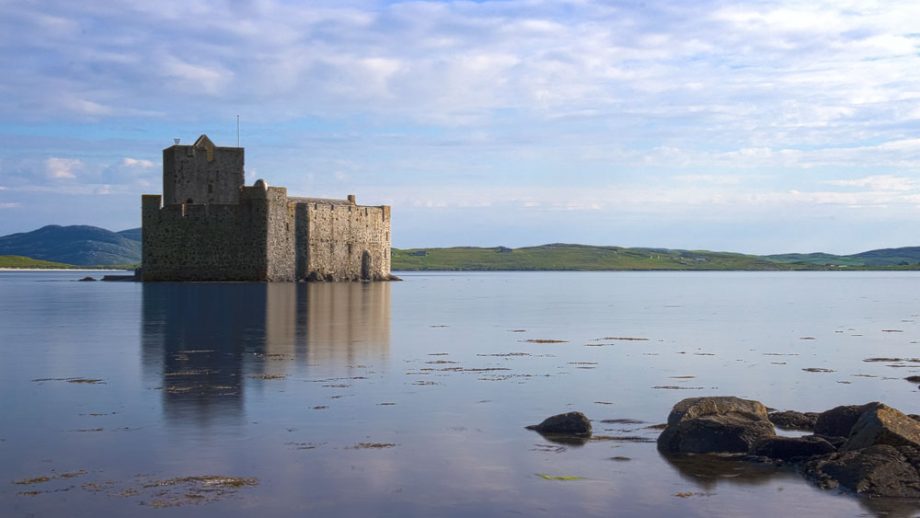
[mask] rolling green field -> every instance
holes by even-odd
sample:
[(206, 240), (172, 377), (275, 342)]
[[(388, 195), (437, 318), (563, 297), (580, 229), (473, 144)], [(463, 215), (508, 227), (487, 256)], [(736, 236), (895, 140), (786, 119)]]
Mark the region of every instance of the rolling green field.
[(31, 257), (8, 255), (0, 255), (0, 268), (29, 269), (68, 269), (91, 270), (134, 270), (139, 265), (131, 264), (115, 264), (93, 265), (76, 265), (30, 258)]
[(6, 256), (0, 256), (0, 268), (12, 268), (35, 269), (67, 269), (74, 268), (74, 266), (67, 264), (49, 261), (38, 260), (22, 256), (4, 255)]
[(610, 247), (563, 244), (546, 245), (513, 249), (502, 247), (487, 248), (465, 247), (392, 250), (392, 269), (407, 271), (488, 271), (511, 270), (534, 271), (538, 270), (581, 271), (627, 270), (740, 270), (763, 271), (794, 270), (820, 270), (829, 268), (821, 265), (773, 261), (757, 256), (720, 252), (660, 249)]
[[(651, 270), (674, 271), (720, 271), (865, 270), (920, 270), (920, 248), (887, 249), (844, 256), (820, 253), (759, 256), (725, 252), (564, 244), (545, 245), (512, 249), (504, 247), (471, 247), (392, 249), (392, 271), (647, 271)], [(0, 268), (45, 269), (58, 268), (119, 269), (132, 270), (137, 264), (77, 265), (42, 260), (16, 255), (0, 255)]]

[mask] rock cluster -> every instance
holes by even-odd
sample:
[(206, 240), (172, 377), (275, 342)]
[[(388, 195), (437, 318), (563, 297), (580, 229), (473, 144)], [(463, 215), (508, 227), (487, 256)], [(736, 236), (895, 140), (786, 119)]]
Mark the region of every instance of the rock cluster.
[[(684, 399), (674, 406), (668, 418), (668, 423), (658, 439), (658, 450), (667, 455), (721, 453), (740, 454), (742, 459), (797, 464), (806, 477), (825, 488), (842, 488), (864, 496), (920, 498), (920, 421), (882, 403), (838, 407), (819, 414), (805, 414), (791, 411), (768, 413), (765, 406), (759, 402), (732, 397), (704, 397)], [(811, 430), (813, 435), (798, 437), (775, 436), (774, 422), (781, 427)]]

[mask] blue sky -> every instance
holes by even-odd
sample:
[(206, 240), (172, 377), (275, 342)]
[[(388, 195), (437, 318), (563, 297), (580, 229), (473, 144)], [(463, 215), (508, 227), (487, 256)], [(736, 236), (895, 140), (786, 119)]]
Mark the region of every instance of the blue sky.
[(92, 224), (116, 230), (139, 226), (141, 193), (160, 193), (161, 150), (178, 137), (188, 143), (205, 132), (219, 145), (236, 145), (235, 117), (239, 114), (249, 183), (260, 177), (297, 195), (342, 197), (355, 192), (360, 203), (393, 205), (394, 246), (504, 245), (517, 246), (556, 242), (726, 250), (760, 253), (800, 251), (856, 252), (871, 248), (920, 245), (920, 24), (920, 3), (908, 1), (706, 2), (554, 0), (511, 0), (471, 2), (325, 1), (18, 1), (0, 0), (0, 235), (30, 230), (46, 224)]

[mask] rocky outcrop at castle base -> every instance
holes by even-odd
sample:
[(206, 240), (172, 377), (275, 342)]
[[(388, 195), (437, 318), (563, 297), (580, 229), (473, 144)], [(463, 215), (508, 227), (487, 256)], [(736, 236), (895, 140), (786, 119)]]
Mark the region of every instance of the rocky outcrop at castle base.
[[(658, 450), (669, 456), (692, 454), (734, 454), (737, 460), (797, 465), (802, 473), (810, 480), (824, 488), (841, 488), (864, 496), (920, 498), (920, 422), (889, 406), (876, 402), (860, 405), (837, 407), (814, 416), (814, 435), (799, 437), (777, 437), (764, 406), (760, 402), (731, 397), (688, 398), (676, 404), (669, 415), (667, 426), (658, 438)], [(797, 426), (807, 426), (809, 419), (800, 419), (808, 414), (793, 412), (775, 419), (782, 422), (787, 418)]]
[(330, 274), (325, 274), (313, 271), (303, 280), (306, 282), (359, 282), (357, 281), (368, 282), (395, 281), (401, 281), (402, 279), (392, 274), (378, 275), (372, 275), (368, 278), (363, 278), (359, 276), (340, 275)]

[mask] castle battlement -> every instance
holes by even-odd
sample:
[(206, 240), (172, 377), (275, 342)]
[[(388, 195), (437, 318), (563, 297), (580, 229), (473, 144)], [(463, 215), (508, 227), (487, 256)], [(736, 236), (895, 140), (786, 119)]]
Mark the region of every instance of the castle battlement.
[(143, 243), (143, 280), (148, 281), (286, 281), (311, 280), (390, 280), (390, 206), (357, 206), (354, 194), (343, 200), (288, 197), (286, 188), (269, 186), (264, 180), (258, 180), (251, 186), (244, 186), (244, 149), (216, 146), (204, 134), (191, 146), (174, 145), (163, 150), (164, 195), (142, 195)]

